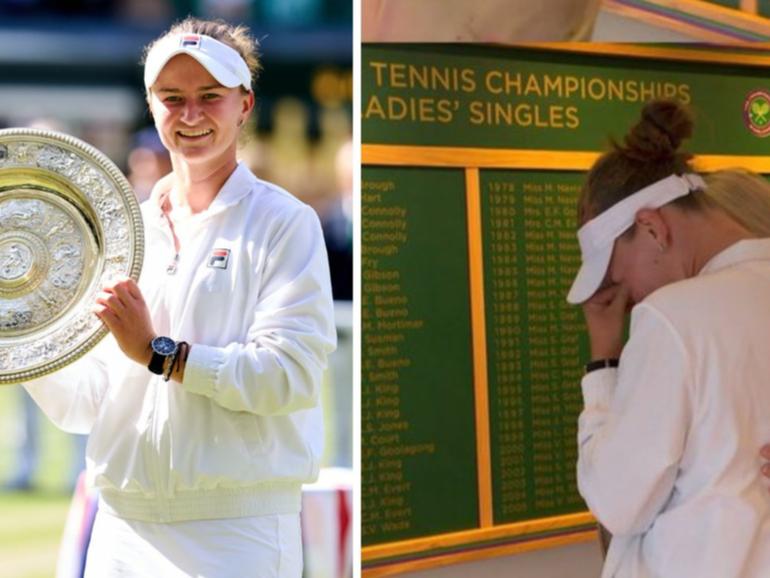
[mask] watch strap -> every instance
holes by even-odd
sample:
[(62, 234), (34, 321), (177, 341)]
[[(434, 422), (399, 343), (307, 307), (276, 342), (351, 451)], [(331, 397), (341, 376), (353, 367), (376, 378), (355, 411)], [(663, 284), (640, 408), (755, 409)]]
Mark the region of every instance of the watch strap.
[(606, 358), (604, 359), (593, 360), (585, 364), (585, 374), (601, 369), (610, 368), (617, 368), (619, 365), (619, 359), (615, 358)]
[(153, 373), (158, 375), (162, 375), (165, 361), (168, 357), (153, 351), (152, 356), (150, 362), (148, 366), (149, 371)]

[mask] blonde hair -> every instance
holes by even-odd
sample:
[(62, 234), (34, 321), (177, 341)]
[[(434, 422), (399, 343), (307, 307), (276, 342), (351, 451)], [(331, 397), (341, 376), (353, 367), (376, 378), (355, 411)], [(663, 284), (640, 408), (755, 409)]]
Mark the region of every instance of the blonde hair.
[(261, 64), (258, 51), (260, 43), (252, 36), (248, 27), (244, 25), (234, 26), (220, 19), (212, 20), (203, 20), (188, 16), (187, 18), (172, 25), (170, 29), (146, 47), (140, 63), (144, 66), (146, 62), (147, 56), (155, 44), (168, 36), (183, 34), (199, 34), (209, 36), (235, 49), (247, 64), (252, 78), (252, 83), (256, 81), (261, 68)]
[(707, 185), (705, 193), (707, 199), (755, 235), (759, 237), (770, 237), (770, 183), (761, 176), (745, 169), (737, 168), (717, 171), (704, 177)]

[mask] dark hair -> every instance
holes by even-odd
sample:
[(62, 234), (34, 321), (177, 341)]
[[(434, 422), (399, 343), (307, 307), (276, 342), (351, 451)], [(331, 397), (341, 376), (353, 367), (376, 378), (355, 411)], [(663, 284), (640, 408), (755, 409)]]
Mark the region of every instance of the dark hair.
[[(691, 153), (679, 150), (681, 143), (692, 135), (694, 124), (692, 113), (682, 104), (674, 100), (657, 99), (649, 102), (643, 107), (640, 120), (631, 128), (624, 138), (622, 145), (612, 139), (611, 150), (600, 157), (589, 171), (583, 186), (578, 203), (578, 222), (583, 223), (608, 209), (618, 202), (645, 187), (672, 174), (682, 174), (693, 170), (690, 165)], [(700, 210), (709, 203), (703, 199), (701, 193), (693, 193), (677, 199), (674, 204), (686, 210)]]
[(159, 41), (168, 36), (189, 33), (209, 36), (227, 45), (236, 50), (246, 63), (252, 76), (252, 82), (256, 81), (261, 68), (258, 51), (259, 45), (258, 41), (252, 37), (249, 28), (244, 25), (234, 26), (220, 19), (204, 20), (189, 16), (184, 19), (173, 24), (170, 29), (146, 47), (141, 62), (144, 66), (147, 56), (154, 45)]

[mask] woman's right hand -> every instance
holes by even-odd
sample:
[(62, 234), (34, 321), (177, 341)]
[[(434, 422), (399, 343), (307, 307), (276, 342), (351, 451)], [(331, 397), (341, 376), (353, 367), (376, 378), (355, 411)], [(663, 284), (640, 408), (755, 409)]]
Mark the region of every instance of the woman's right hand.
[(589, 299), (582, 304), (590, 339), (591, 351), (591, 359), (600, 359), (619, 358), (623, 345), (623, 337), (625, 318), (630, 305), (630, 298), (628, 289), (621, 285), (611, 285), (598, 291)]

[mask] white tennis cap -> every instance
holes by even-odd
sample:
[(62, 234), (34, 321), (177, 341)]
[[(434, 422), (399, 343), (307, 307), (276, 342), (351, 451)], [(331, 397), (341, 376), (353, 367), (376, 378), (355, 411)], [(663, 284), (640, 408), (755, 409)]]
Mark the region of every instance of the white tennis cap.
[(582, 226), (577, 233), (582, 255), (582, 264), (567, 297), (568, 302), (574, 304), (582, 303), (591, 297), (600, 286), (606, 274), (611, 257), (615, 240), (633, 224), (638, 211), (645, 208), (656, 209), (693, 191), (705, 189), (705, 182), (698, 174), (688, 173), (680, 176), (675, 174), (658, 181), (625, 198)]
[(222, 85), (229, 88), (241, 86), (251, 91), (251, 74), (245, 61), (235, 49), (209, 36), (198, 34), (187, 33), (168, 36), (157, 42), (150, 51), (146, 59), (144, 71), (144, 81), (146, 89), (150, 88), (155, 82), (162, 69), (170, 59), (179, 54), (187, 54), (194, 58)]

